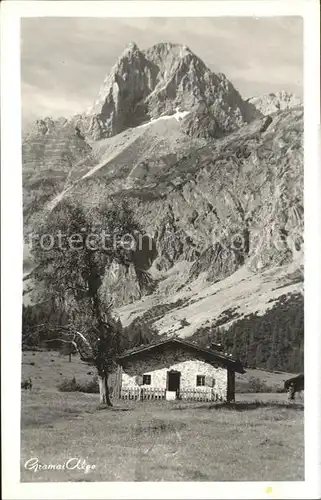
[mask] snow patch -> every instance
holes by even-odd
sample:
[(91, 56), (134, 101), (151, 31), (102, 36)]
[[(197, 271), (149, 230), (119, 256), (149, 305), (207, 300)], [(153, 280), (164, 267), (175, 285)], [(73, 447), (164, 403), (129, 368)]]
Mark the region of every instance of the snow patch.
[(161, 116), (157, 118), (150, 120), (150, 121), (139, 126), (136, 128), (145, 128), (157, 122), (164, 120), (175, 119), (179, 122), (180, 121), (191, 112), (189, 111), (179, 111), (177, 107), (175, 112), (174, 114)]

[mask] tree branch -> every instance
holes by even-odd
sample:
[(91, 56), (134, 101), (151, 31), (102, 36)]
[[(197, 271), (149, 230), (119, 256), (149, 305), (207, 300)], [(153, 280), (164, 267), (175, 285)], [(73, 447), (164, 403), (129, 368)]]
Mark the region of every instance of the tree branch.
[(89, 363), (93, 363), (93, 356), (85, 354), (82, 350), (80, 346), (76, 341), (76, 336), (78, 336), (92, 351), (92, 347), (90, 343), (82, 333), (76, 330), (69, 326), (65, 327), (66, 326), (49, 326), (46, 324), (39, 324), (41, 325), (36, 325), (35, 330), (28, 335), (27, 338), (38, 331), (44, 328), (48, 329), (52, 331), (64, 331), (68, 335), (73, 335), (73, 339), (67, 340), (61, 338), (51, 339), (45, 340), (45, 342), (49, 342), (60, 341), (65, 343), (69, 343), (73, 344), (80, 356), (81, 360)]
[[(72, 344), (75, 348), (80, 356), (80, 359), (85, 362), (88, 363), (92, 364), (94, 363), (94, 359), (93, 356), (90, 356), (85, 354), (81, 351), (80, 347), (75, 340), (67, 340), (60, 338), (55, 338), (57, 339), (52, 339), (45, 341), (48, 342), (57, 342), (57, 341), (65, 343)], [(90, 345), (88, 342), (87, 344), (90, 346)]]

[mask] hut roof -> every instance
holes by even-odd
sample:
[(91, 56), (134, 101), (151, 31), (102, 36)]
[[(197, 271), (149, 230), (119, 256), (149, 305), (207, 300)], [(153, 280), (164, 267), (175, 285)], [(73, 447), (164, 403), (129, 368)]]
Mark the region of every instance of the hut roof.
[(200, 347), (196, 344), (180, 338), (170, 338), (159, 342), (138, 347), (125, 352), (121, 355), (117, 357), (117, 361), (120, 365), (129, 360), (141, 357), (147, 354), (160, 352), (164, 346), (179, 347), (194, 351), (208, 362), (217, 362), (236, 372), (243, 374), (245, 371), (240, 361), (231, 357), (230, 355), (225, 354), (220, 351), (216, 351), (212, 349)]

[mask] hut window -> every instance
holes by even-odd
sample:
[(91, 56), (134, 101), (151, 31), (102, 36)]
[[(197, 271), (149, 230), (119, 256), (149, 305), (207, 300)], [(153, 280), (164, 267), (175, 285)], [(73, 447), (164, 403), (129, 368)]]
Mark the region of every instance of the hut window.
[(151, 385), (151, 375), (143, 375), (143, 385)]
[(205, 386), (205, 376), (201, 375), (197, 375), (196, 380), (196, 386)]

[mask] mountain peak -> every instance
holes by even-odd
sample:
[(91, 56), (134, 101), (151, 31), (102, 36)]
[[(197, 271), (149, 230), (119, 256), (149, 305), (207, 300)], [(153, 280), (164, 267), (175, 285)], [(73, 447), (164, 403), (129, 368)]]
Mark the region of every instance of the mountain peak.
[(150, 54), (155, 53), (161, 54), (163, 56), (167, 53), (172, 53), (178, 56), (181, 55), (188, 53), (192, 54), (191, 50), (185, 45), (169, 42), (158, 42), (160, 43), (155, 44), (146, 50), (145, 52)]
[(125, 53), (128, 52), (134, 52), (139, 51), (139, 49), (137, 45), (134, 41), (132, 41), (128, 43), (124, 51)]
[(137, 44), (133, 41), (132, 41), (130, 42), (129, 42), (127, 47), (129, 48), (127, 49), (134, 50), (138, 50), (138, 48)]
[(121, 132), (127, 128), (136, 126), (161, 116), (173, 114), (178, 107), (190, 112), (202, 100), (206, 109), (209, 120), (215, 122), (215, 130), (220, 134), (236, 130), (239, 126), (252, 120), (255, 109), (253, 105), (246, 103), (225, 76), (220, 74), (216, 75), (185, 45), (168, 42), (158, 43), (145, 50), (140, 50), (135, 42), (130, 42), (105, 80), (93, 107), (87, 115), (89, 119), (89, 126), (85, 132), (95, 139), (113, 136)]
[(152, 64), (156, 64), (161, 72), (164, 74), (165, 72), (169, 73), (172, 69), (177, 67), (182, 61), (191, 58), (193, 58), (203, 64), (201, 60), (185, 45), (168, 42), (160, 42), (145, 50), (143, 52), (147, 60), (151, 62)]

